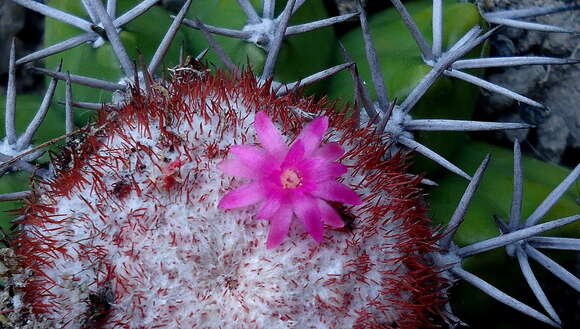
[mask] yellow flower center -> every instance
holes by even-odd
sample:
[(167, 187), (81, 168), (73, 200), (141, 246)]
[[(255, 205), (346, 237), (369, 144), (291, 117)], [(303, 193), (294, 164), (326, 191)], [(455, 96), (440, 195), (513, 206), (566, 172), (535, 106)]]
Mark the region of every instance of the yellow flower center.
[(294, 170), (290, 169), (285, 169), (282, 173), (280, 177), (281, 185), (282, 183), (283, 188), (287, 189), (291, 188), (295, 188), (301, 185), (302, 181), (302, 180), (298, 173)]

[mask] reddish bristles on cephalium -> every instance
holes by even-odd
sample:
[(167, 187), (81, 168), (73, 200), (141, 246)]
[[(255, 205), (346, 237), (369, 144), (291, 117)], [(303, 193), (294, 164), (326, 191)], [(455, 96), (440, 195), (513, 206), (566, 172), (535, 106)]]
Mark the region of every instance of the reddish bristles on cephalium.
[[(151, 88), (151, 96), (136, 89), (121, 109), (102, 110), (98, 121), (80, 145), (59, 160), (55, 180), (38, 182), (34, 197), (30, 198), (15, 246), (29, 274), (14, 297), (14, 306), (23, 312), (28, 309), (49, 322), (54, 328), (167, 328), (425, 328), (433, 326), (433, 318), (442, 304), (441, 287), (444, 283), (425, 258), (436, 247), (417, 185), (420, 178), (406, 174), (402, 158), (382, 159), (387, 147), (370, 128), (356, 129), (352, 121), (324, 102), (292, 95), (277, 98), (268, 84), (261, 86), (249, 72), (235, 79), (223, 73), (212, 74), (190, 68), (179, 71), (171, 82)], [(296, 188), (311, 181), (340, 187), (340, 194), (323, 194), (315, 188), (303, 191), (307, 201), (327, 208), (317, 216), (301, 215), (299, 207), (289, 202), (277, 208), (300, 213), (267, 249), (268, 235), (276, 220), (273, 210), (259, 204), (236, 208), (228, 196), (240, 187), (262, 178), (253, 172), (248, 179), (229, 175), (220, 170), (240, 175), (244, 168), (227, 167), (242, 156), (238, 148), (254, 144), (253, 150), (266, 148), (274, 160), (278, 193), (280, 188)], [(326, 168), (318, 172), (306, 163), (329, 149), (336, 151), (316, 163)], [(282, 165), (293, 149), (303, 147), (295, 166)], [(308, 113), (319, 119), (306, 119), (297, 112)], [(335, 214), (349, 224), (343, 228)], [(324, 177), (312, 178), (314, 173), (322, 173)]]

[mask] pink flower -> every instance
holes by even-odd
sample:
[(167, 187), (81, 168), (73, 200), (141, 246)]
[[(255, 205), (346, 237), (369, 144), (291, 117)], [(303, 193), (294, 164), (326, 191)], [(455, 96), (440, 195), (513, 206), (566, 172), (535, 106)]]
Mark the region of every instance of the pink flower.
[(329, 123), (328, 116), (319, 117), (308, 123), (292, 145), (288, 147), (271, 120), (263, 111), (256, 114), (254, 125), (262, 148), (249, 145), (235, 145), (230, 148), (236, 158), (224, 160), (219, 166), (224, 173), (235, 176), (252, 179), (253, 181), (230, 192), (223, 197), (218, 206), (223, 209), (232, 209), (260, 203), (257, 219), (269, 219), (271, 225), (267, 242), (267, 248), (274, 248), (282, 242), (287, 234), (294, 214), (305, 225), (306, 229), (317, 242), (322, 241), (325, 224), (335, 227), (342, 227), (344, 223), (340, 216), (326, 201), (331, 201), (355, 205), (361, 204), (361, 200), (355, 192), (335, 179), (347, 172), (347, 168), (336, 161), (344, 152), (341, 146), (335, 142), (320, 145)]

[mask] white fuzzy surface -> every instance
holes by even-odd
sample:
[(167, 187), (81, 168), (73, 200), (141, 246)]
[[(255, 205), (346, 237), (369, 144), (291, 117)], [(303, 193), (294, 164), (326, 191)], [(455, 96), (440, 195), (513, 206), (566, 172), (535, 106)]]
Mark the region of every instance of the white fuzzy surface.
[[(42, 234), (55, 244), (66, 248), (66, 254), (56, 252), (50, 256), (51, 266), (43, 266), (42, 271), (57, 285), (46, 283), (46, 287), (53, 296), (40, 298), (35, 302), (53, 305), (45, 316), (53, 321), (55, 328), (80, 328), (88, 323), (94, 308), (90, 301), (89, 295), (110, 296), (111, 311), (104, 328), (114, 328), (123, 323), (128, 328), (267, 328), (271, 329), (294, 328), (351, 328), (369, 311), (376, 322), (387, 324), (400, 319), (395, 307), (378, 310), (371, 305), (378, 299), (383, 305), (389, 305), (387, 298), (406, 298), (399, 296), (386, 296), (383, 290), (386, 272), (395, 273), (400, 278), (407, 270), (399, 263), (386, 260), (403, 256), (388, 245), (397, 245), (397, 238), (386, 238), (384, 234), (365, 234), (365, 230), (373, 229), (394, 234), (400, 232), (398, 220), (388, 220), (392, 214), (387, 215), (381, 227), (365, 227), (364, 220), (368, 214), (359, 207), (352, 208), (361, 230), (357, 233), (326, 229), (324, 243), (318, 244), (309, 237), (302, 223), (294, 219), (289, 236), (281, 246), (272, 250), (265, 249), (269, 222), (255, 220), (256, 206), (226, 211), (217, 208), (218, 201), (229, 191), (246, 182), (223, 174), (216, 165), (227, 156), (227, 147), (236, 144), (257, 142), (253, 126), (254, 114), (261, 109), (251, 107), (233, 90), (228, 90), (232, 100), (216, 104), (211, 94), (204, 102), (207, 107), (219, 107), (236, 112), (237, 122), (224, 122), (224, 116), (215, 115), (205, 118), (194, 114), (191, 124), (184, 119), (166, 127), (183, 141), (173, 151), (164, 143), (157, 119), (151, 119), (148, 133), (138, 124), (123, 127), (127, 139), (114, 134), (99, 139), (105, 145), (96, 152), (109, 166), (101, 165), (99, 173), (92, 177), (95, 155), (88, 155), (81, 169), (87, 182), (73, 189), (69, 196), (57, 198), (53, 219), (65, 220), (54, 224), (46, 223)], [(363, 199), (370, 196), (373, 184), (363, 180), (365, 174), (353, 175), (352, 170), (344, 176), (344, 183), (357, 189)], [(178, 181), (171, 189), (165, 190), (163, 168), (176, 159), (185, 161), (175, 175)], [(139, 186), (140, 194), (134, 188), (125, 198), (119, 199), (111, 192), (120, 181), (133, 181)], [(199, 100), (186, 97), (184, 106), (198, 114)], [(378, 199), (370, 199), (373, 203), (387, 205), (390, 196), (384, 194)], [(209, 145), (215, 145), (220, 152), (217, 157), (207, 157)], [(51, 191), (48, 187), (39, 201), (49, 204)], [(231, 125), (222, 135), (215, 132), (220, 125)], [(338, 140), (342, 132), (332, 131), (330, 141)], [(149, 148), (154, 156), (148, 156), (138, 145)], [(356, 156), (344, 164), (352, 165), (357, 162)], [(38, 227), (28, 227), (31, 236)]]

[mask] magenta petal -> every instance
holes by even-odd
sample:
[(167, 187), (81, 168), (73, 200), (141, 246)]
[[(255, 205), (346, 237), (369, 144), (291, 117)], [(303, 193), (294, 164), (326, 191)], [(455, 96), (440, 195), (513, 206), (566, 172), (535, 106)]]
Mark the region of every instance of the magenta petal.
[(270, 222), (270, 228), (267, 241), (267, 248), (269, 249), (274, 248), (281, 244), (284, 239), (287, 235), (291, 223), (292, 217), (292, 209), (288, 207), (281, 207), (274, 215)]
[(290, 166), (294, 166), (298, 164), (303, 161), (304, 155), (304, 144), (301, 140), (297, 140), (291, 147), (286, 156), (283, 162), (281, 167), (284, 168)]
[(310, 153), (318, 148), (327, 129), (329, 124), (329, 120), (327, 116), (323, 116), (317, 118), (313, 120), (305, 126), (301, 133), (296, 140), (302, 140), (304, 143), (305, 153), (307, 156), (311, 154)]
[(273, 156), (278, 158), (282, 158), (287, 154), (288, 148), (281, 135), (274, 125), (270, 118), (263, 112), (256, 113), (254, 125), (260, 141), (262, 146)]
[(304, 224), (307, 230), (316, 242), (320, 242), (323, 237), (324, 229), (320, 211), (318, 207), (316, 199), (305, 195), (295, 198), (293, 205), (294, 212), (297, 216)]
[(227, 159), (218, 164), (218, 168), (223, 172), (228, 175), (241, 177), (248, 178), (254, 178), (258, 177), (258, 172), (255, 170), (251, 170), (240, 161), (236, 159)]
[(318, 188), (310, 193), (314, 195), (329, 201), (333, 201), (355, 205), (358, 205), (362, 203), (362, 201), (354, 191), (343, 184), (336, 181), (326, 181), (318, 184)]
[(260, 148), (255, 146), (247, 145), (233, 145), (231, 148), (231, 153), (235, 155), (238, 160), (245, 166), (249, 169), (260, 171), (264, 169), (269, 168), (275, 166), (275, 160), (270, 157), (267, 152)]
[(344, 154), (344, 150), (340, 144), (336, 142), (330, 142), (323, 145), (315, 151), (312, 155), (314, 157), (318, 157), (322, 158), (327, 161), (332, 162), (330, 161), (335, 161), (340, 158)]
[(320, 210), (323, 221), (330, 226), (339, 228), (344, 226), (345, 222), (333, 207), (332, 207), (326, 202), (318, 198), (318, 206)]
[(251, 183), (242, 186), (226, 194), (219, 202), (218, 207), (222, 209), (230, 209), (242, 207), (251, 205), (256, 203), (264, 199), (264, 192), (262, 186), (258, 183)]
[(276, 198), (268, 198), (263, 201), (257, 214), (257, 219), (271, 219), (280, 208), (281, 204), (281, 203), (280, 199)]

